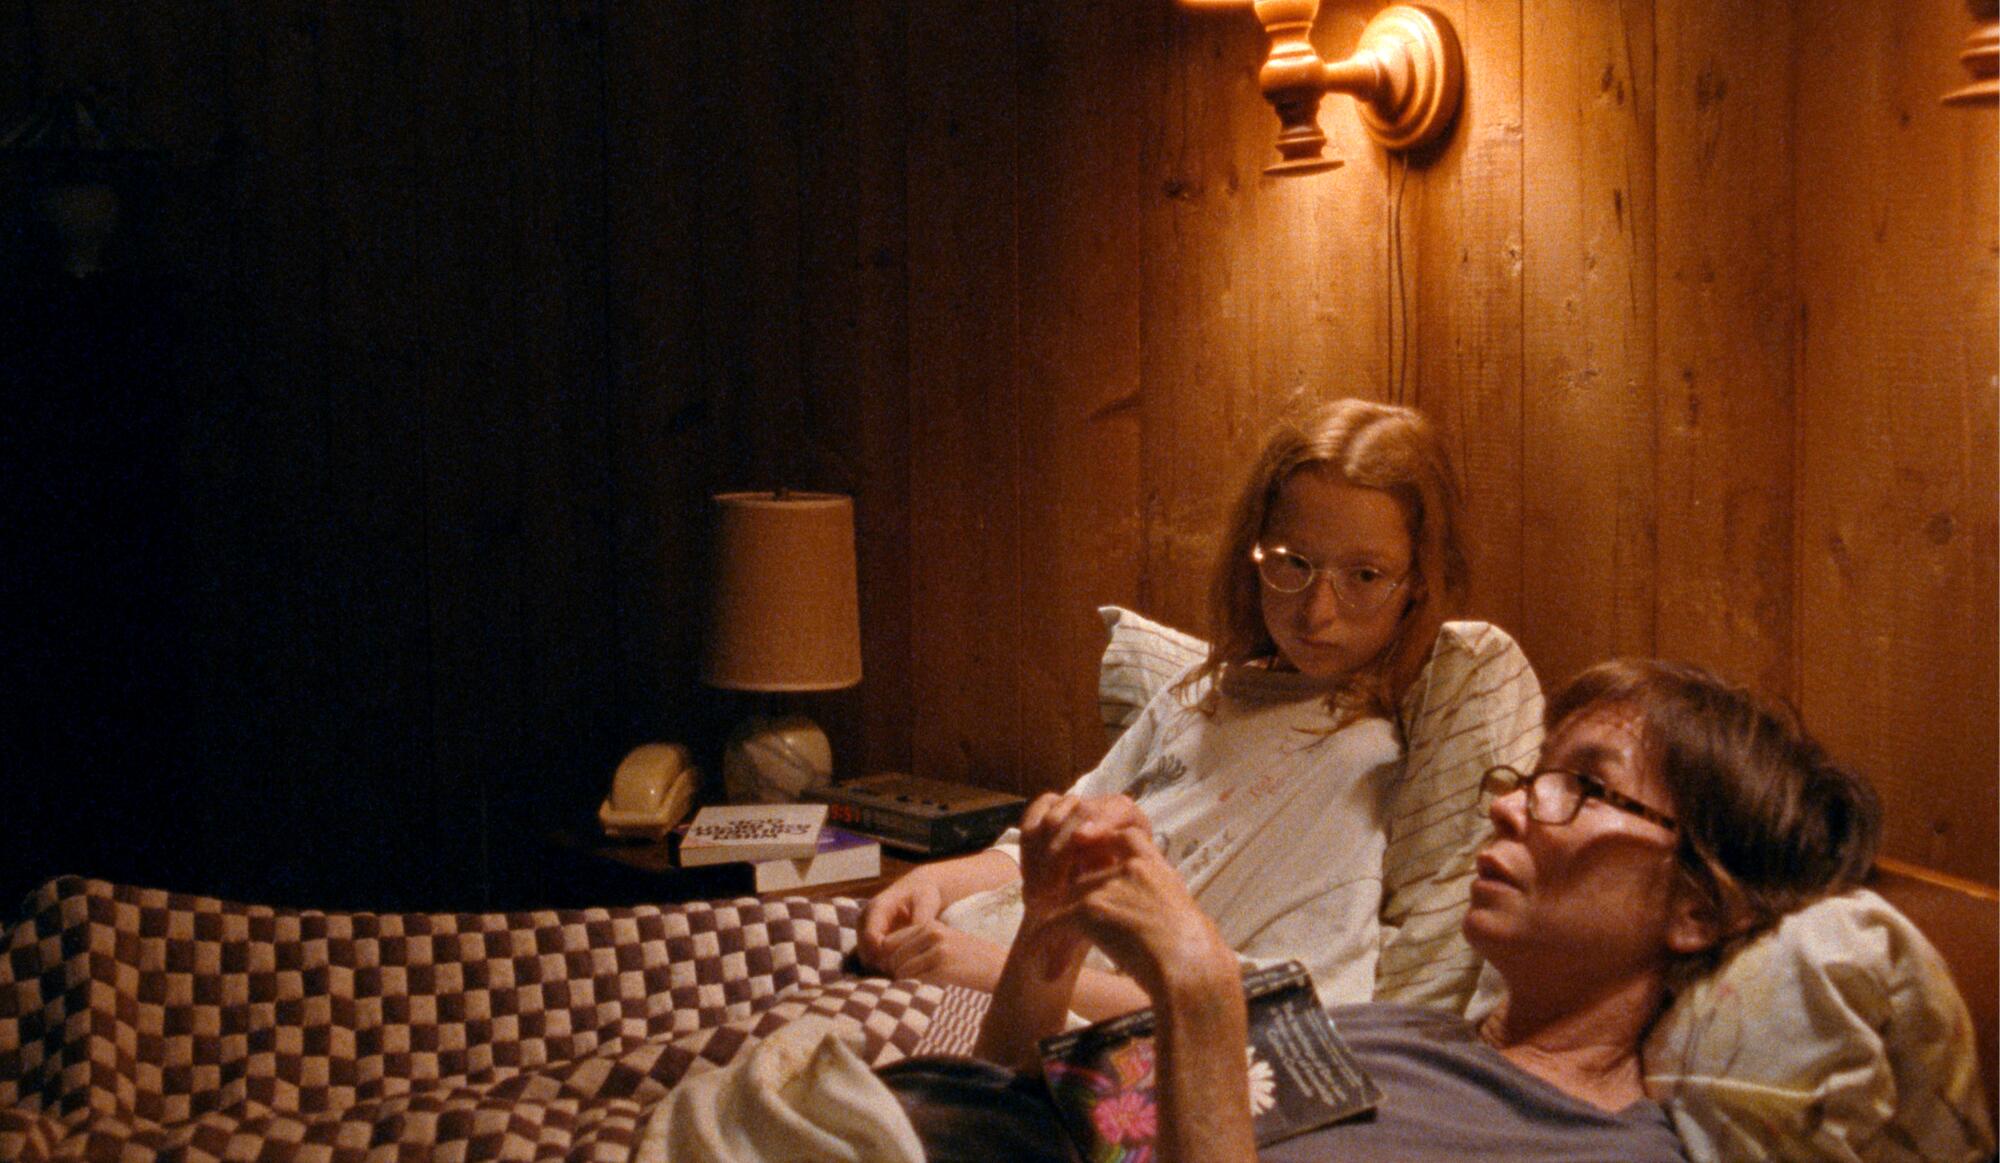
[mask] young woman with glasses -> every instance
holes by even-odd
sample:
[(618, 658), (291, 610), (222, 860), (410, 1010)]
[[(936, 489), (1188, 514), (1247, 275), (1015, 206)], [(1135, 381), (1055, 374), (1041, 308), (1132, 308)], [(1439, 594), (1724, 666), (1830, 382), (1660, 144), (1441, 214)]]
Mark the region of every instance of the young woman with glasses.
[[(1371, 997), (1378, 944), (1384, 787), (1402, 757), (1395, 708), (1429, 657), (1438, 630), (1463, 599), (1468, 578), (1459, 487), (1444, 448), (1430, 424), (1413, 409), (1342, 399), (1280, 426), (1270, 435), (1237, 497), (1210, 583), (1210, 654), (1155, 699), (1072, 794), (1130, 796), (1150, 819), (1155, 841), (1232, 948), (1254, 960), (1301, 960), (1328, 1003)], [(897, 975), (992, 989), (999, 977), (1007, 947), (952, 929), (937, 918), (955, 900), (1020, 881), (1018, 837), (1011, 834), (991, 851), (917, 868), (871, 900), (863, 920), (860, 951), (868, 964)], [(1146, 1004), (1144, 990), (1123, 975), (1086, 969), (1072, 999), (1078, 1013), (1096, 1019)]]

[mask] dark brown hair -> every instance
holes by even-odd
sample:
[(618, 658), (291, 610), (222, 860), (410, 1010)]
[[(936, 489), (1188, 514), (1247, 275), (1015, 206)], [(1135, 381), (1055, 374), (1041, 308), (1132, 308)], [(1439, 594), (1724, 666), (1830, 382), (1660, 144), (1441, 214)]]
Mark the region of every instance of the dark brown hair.
[(1408, 604), (1394, 638), (1378, 658), (1345, 681), (1328, 697), (1338, 723), (1357, 714), (1374, 713), (1395, 721), (1399, 701), (1427, 661), (1439, 628), (1463, 603), (1469, 580), (1460, 487), (1445, 447), (1427, 418), (1413, 409), (1358, 399), (1341, 399), (1282, 421), (1273, 429), (1238, 494), (1212, 575), (1209, 604), (1210, 653), (1181, 683), (1183, 691), (1233, 665), (1276, 655), (1276, 647), (1263, 621), (1258, 573), (1250, 555), (1282, 487), (1294, 474), (1310, 469), (1329, 470), (1349, 485), (1380, 490), (1398, 500), (1414, 552)]
[(1730, 940), (1698, 960), (1708, 964), (1727, 947), (1774, 924), (1780, 917), (1823, 895), (1858, 885), (1870, 871), (1880, 837), (1880, 803), (1865, 778), (1832, 760), (1789, 708), (1764, 699), (1698, 666), (1654, 660), (1618, 659), (1592, 666), (1565, 684), (1546, 705), (1549, 730), (1577, 713), (1612, 707), (1635, 710), (1643, 717), (1643, 746), (1655, 762), (1679, 822), (1681, 863), (1699, 889), (1747, 922)]

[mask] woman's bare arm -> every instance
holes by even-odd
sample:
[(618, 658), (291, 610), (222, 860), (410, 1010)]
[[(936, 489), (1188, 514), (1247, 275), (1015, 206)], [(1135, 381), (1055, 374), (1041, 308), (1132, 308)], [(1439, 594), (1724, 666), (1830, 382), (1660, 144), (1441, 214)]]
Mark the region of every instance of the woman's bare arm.
[(1168, 969), (1156, 1010), (1158, 1128), (1155, 1139), (1161, 1163), (1253, 1163), (1257, 1157), (1249, 1102), (1247, 1064), (1243, 1048), (1248, 1044), (1247, 1007), (1236, 957), (1219, 942), (1206, 964), (1186, 963)]
[(1110, 856), (1102, 841), (1121, 825), (1145, 830), (1145, 815), (1125, 798), (1091, 800), (1069, 795), (1046, 794), (1031, 802), (1021, 820), (1022, 925), (992, 988), (996, 995), (982, 1029), (977, 1053), (984, 1058), (1026, 1070), (1039, 1070), (1036, 1042), (1061, 1030), (1071, 1008), (1093, 1020), (1144, 1007), (1148, 999), (1136, 983), (1120, 976), (1081, 968), (1090, 944), (1073, 923), (1055, 919), (1071, 905), (1070, 892), (1078, 871), (1102, 867)]
[(1093, 871), (1079, 873), (1071, 887), (1070, 904), (1052, 913), (1049, 924), (1071, 923), (1100, 947), (1143, 988), (1156, 1012), (1158, 1125), (1156, 1140), (1163, 1163), (1254, 1163), (1256, 1151), (1248, 1099), (1247, 1012), (1237, 957), (1141, 827), (1123, 827), (1114, 836), (1120, 857)]
[(976, 1057), (1034, 1075), (1040, 1071), (1039, 1040), (1062, 1031), (1087, 946), (1079, 945), (1066, 952), (1052, 953), (1029, 921), (1010, 950), (973, 1052)]
[(1152, 1002), (1137, 982), (1125, 975), (1086, 967), (1080, 974), (1073, 993), (1070, 1010), (1087, 1021), (1096, 1022), (1147, 1007)]
[(881, 971), (893, 971), (896, 967), (890, 936), (933, 922), (945, 907), (971, 894), (1010, 883), (1020, 877), (1019, 867), (1007, 853), (990, 850), (913, 868), (872, 898), (864, 911), (859, 936), (859, 950), (864, 963)]

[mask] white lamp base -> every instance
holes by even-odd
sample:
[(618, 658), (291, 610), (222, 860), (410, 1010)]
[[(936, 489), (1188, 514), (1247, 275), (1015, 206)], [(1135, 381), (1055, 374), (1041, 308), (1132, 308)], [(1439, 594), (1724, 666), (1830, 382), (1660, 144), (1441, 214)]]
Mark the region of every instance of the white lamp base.
[(723, 771), (726, 794), (731, 803), (775, 803), (796, 801), (806, 788), (832, 782), (831, 748), (824, 731), (804, 716), (767, 717), (754, 715), (739, 726), (724, 751)]

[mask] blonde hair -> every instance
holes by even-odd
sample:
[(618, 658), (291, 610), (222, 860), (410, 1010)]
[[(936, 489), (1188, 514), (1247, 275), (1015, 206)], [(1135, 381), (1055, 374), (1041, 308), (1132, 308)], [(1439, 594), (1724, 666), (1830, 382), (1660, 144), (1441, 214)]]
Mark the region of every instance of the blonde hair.
[[(1349, 485), (1380, 490), (1394, 498), (1402, 509), (1413, 551), (1407, 603), (1394, 638), (1377, 657), (1341, 681), (1327, 700), (1338, 724), (1372, 714), (1395, 721), (1402, 696), (1425, 665), (1440, 626), (1462, 606), (1470, 577), (1463, 539), (1464, 516), (1460, 488), (1445, 447), (1427, 418), (1413, 409), (1358, 399), (1341, 399), (1280, 422), (1269, 435), (1237, 498), (1211, 581), (1209, 607), (1211, 646), (1207, 656), (1180, 684), (1185, 691), (1204, 679), (1219, 680), (1226, 667), (1275, 656), (1278, 650), (1263, 620), (1259, 578), (1250, 553), (1284, 484), (1300, 470), (1328, 470)], [(1212, 710), (1219, 681), (1212, 683), (1204, 707)]]

